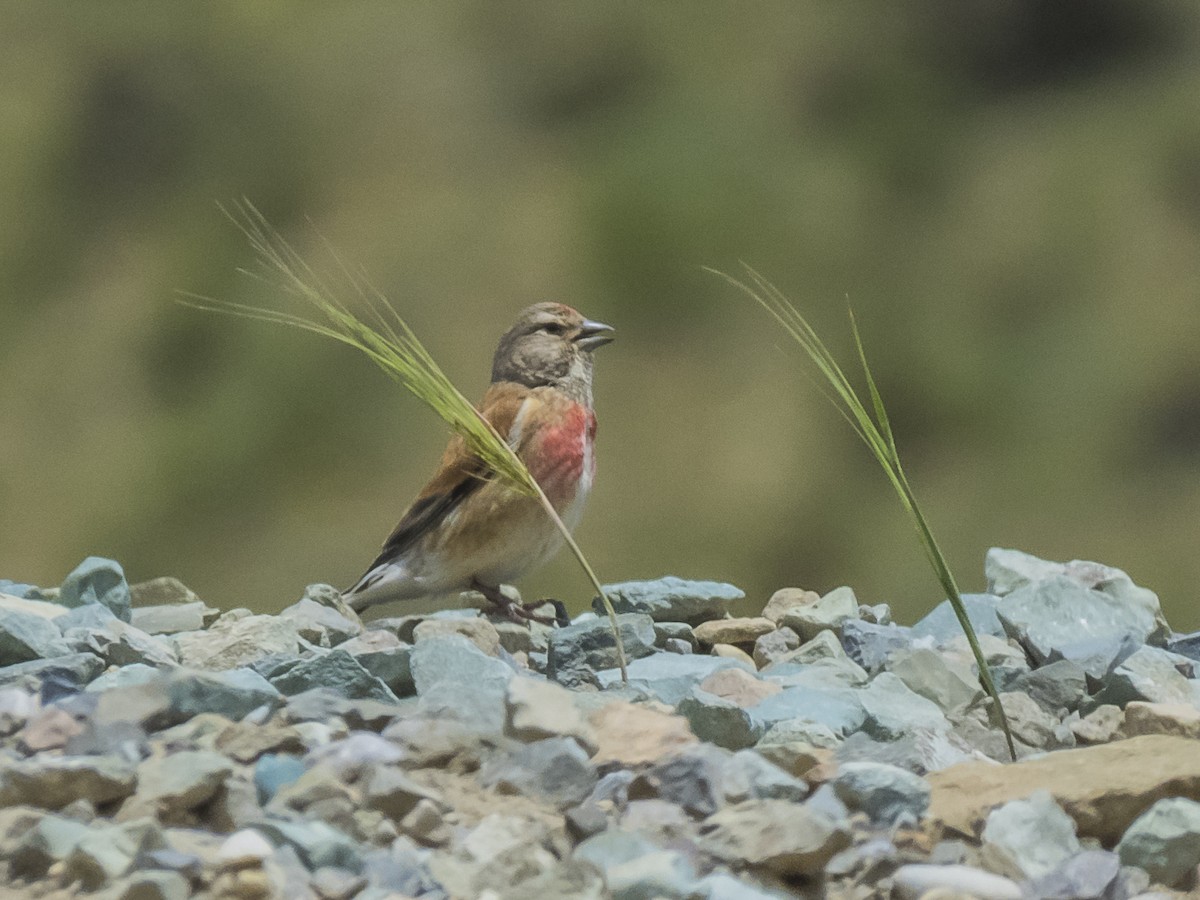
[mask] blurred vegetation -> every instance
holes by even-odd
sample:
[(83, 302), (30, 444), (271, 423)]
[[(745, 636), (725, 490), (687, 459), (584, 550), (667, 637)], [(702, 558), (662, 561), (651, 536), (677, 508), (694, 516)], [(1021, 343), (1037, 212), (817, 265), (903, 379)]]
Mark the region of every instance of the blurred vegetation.
[[(619, 328), (619, 342), (598, 354), (599, 478), (579, 539), (604, 580), (675, 574), (735, 581), (760, 605), (775, 587), (853, 585), (864, 602), (891, 602), (905, 621), (940, 598), (910, 525), (855, 436), (797, 376), (803, 366), (765, 315), (700, 268), (752, 263), (796, 302), (827, 340), (845, 334), (844, 297), (853, 301), (911, 480), (964, 590), (982, 589), (982, 554), (992, 545), (1119, 565), (1160, 594), (1177, 629), (1200, 627), (1195, 594), (1200, 571), (1200, 7), (1177, 1), (912, 0), (893, 4), (275, 3), (6, 4), (0, 16), (0, 392), (0, 576), (54, 585), (86, 554), (118, 557), (133, 580), (174, 573), (215, 605), (278, 609), (310, 582), (355, 579), (434, 465), (446, 436), (443, 425), (352, 352), (299, 333), (204, 315), (171, 302), (176, 289), (260, 304), (262, 287), (234, 273), (251, 255), (214, 203), (247, 196), (301, 248), (321, 235), (366, 269), (465, 393), (482, 394), (495, 342), (522, 305), (557, 298)], [(566, 554), (521, 586), (582, 605), (590, 591)]]

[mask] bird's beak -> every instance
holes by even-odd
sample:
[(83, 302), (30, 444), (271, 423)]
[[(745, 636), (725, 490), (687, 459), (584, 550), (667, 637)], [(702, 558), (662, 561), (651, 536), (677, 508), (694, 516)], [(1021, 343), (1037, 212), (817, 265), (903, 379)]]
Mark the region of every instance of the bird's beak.
[(614, 330), (612, 326), (591, 320), (584, 320), (580, 327), (579, 333), (574, 339), (575, 344), (588, 351), (592, 351), (615, 340)]

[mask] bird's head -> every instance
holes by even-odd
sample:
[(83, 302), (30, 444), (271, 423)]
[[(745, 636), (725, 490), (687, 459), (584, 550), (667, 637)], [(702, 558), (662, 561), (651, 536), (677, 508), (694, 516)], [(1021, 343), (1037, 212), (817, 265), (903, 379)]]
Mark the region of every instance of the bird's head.
[(494, 357), (492, 382), (514, 382), (530, 387), (555, 386), (590, 402), (592, 366), (592, 352), (615, 339), (611, 326), (587, 319), (574, 309), (561, 303), (543, 302), (528, 307), (519, 314), (516, 322), (501, 339)]

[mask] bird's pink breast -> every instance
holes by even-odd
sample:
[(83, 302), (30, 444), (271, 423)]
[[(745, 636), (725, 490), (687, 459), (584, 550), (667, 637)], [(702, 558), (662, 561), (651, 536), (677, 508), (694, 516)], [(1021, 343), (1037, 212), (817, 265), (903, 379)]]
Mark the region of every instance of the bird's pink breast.
[(580, 482), (585, 477), (584, 466), (588, 466), (586, 477), (589, 482), (594, 466), (591, 452), (591, 445), (595, 434), (596, 422), (594, 413), (583, 404), (574, 404), (553, 424), (543, 428), (539, 447), (531, 466), (532, 473), (555, 504), (572, 499)]

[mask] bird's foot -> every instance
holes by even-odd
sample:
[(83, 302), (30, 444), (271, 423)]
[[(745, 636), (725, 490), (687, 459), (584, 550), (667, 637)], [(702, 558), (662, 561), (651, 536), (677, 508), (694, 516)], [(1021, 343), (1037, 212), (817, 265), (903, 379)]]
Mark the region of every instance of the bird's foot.
[[(562, 627), (571, 623), (562, 601), (552, 599), (527, 603), (518, 603), (507, 596), (497, 587), (475, 582), (471, 586), (497, 607), (499, 611), (513, 621), (520, 623), (535, 622), (550, 626), (556, 625)], [(535, 611), (548, 603), (554, 607), (555, 615), (552, 617), (539, 614)]]

